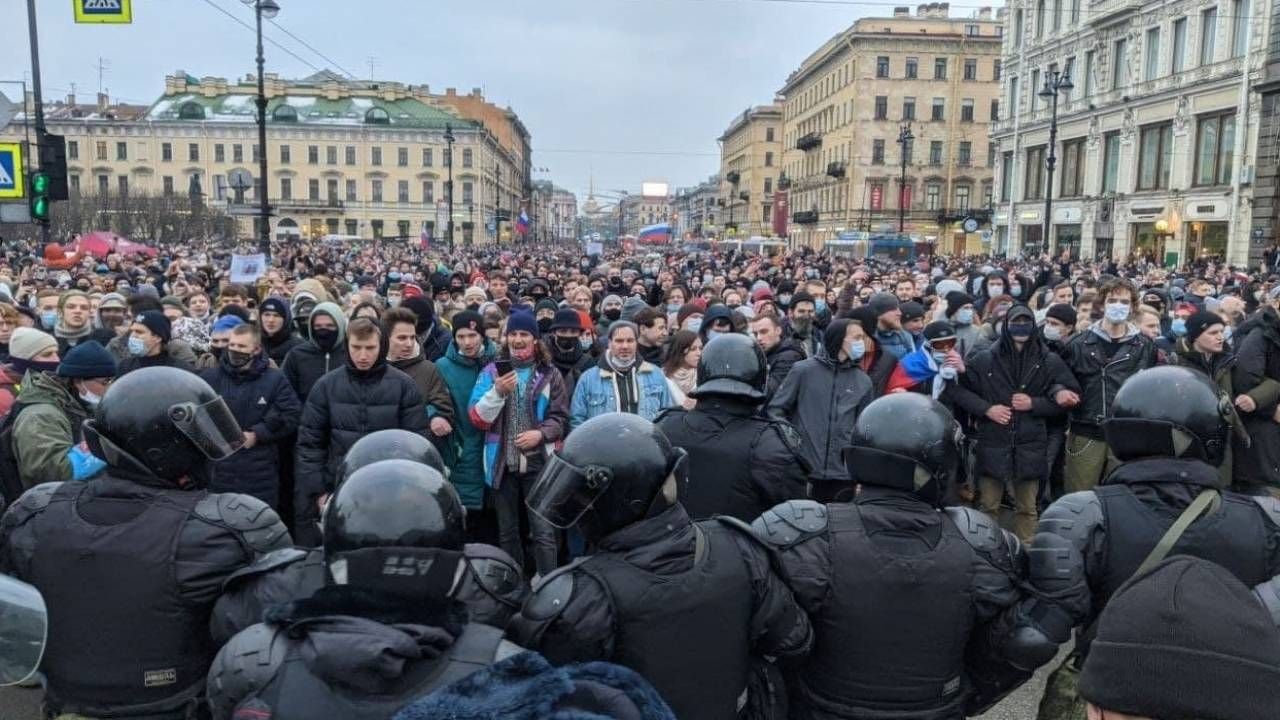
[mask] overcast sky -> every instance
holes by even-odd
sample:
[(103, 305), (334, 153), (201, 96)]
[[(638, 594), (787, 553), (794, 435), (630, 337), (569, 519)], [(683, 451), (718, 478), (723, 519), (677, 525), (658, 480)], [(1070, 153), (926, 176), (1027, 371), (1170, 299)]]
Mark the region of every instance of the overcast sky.
[[(735, 115), (751, 105), (768, 103), (789, 72), (820, 44), (860, 16), (890, 14), (888, 3), (868, 5), (762, 0), (279, 0), (278, 24), (330, 58), (326, 61), (268, 22), (266, 33), (303, 59), (299, 60), (268, 43), (267, 68), (286, 77), (302, 77), (324, 66), (368, 79), (372, 55), (376, 78), (429, 85), (433, 90), (482, 88), (490, 101), (514, 108), (532, 134), (533, 164), (550, 172), (534, 174), (584, 195), (593, 171), (597, 189), (638, 191), (643, 180), (665, 180), (674, 187), (694, 184), (719, 169), (716, 139)], [(213, 4), (252, 24), (252, 11), (239, 0), (135, 0), (133, 26), (75, 26), (68, 0), (38, 0), (45, 99), (67, 95), (73, 82), (79, 96), (88, 100), (98, 89), (98, 58), (110, 64), (103, 83), (113, 97), (150, 104), (163, 92), (163, 77), (180, 69), (197, 76), (240, 77), (254, 70), (254, 34), (217, 10)], [(9, 30), (0, 52), (0, 79), (23, 79), (30, 75), (24, 0), (0, 0), (0, 24)]]

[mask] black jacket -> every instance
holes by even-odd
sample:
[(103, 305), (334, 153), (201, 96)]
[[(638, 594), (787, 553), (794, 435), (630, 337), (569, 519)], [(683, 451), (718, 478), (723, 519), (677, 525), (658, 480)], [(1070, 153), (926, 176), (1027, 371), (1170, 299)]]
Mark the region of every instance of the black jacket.
[(298, 430), (295, 465), (295, 513), (298, 519), (298, 541), (304, 543), (303, 528), (317, 516), (316, 497), (333, 490), (336, 470), (342, 458), (355, 442), (365, 435), (378, 430), (398, 428), (428, 436), (428, 421), (421, 393), (408, 375), (389, 366), (382, 356), (369, 371), (359, 371), (349, 363), (327, 374), (316, 383), (307, 399)]
[(1233, 467), (1236, 481), (1242, 488), (1246, 485), (1280, 487), (1280, 425), (1273, 420), (1280, 394), (1280, 315), (1273, 308), (1265, 307), (1243, 323), (1235, 334), (1236, 356), (1237, 361), (1232, 374), (1233, 392), (1248, 394), (1258, 406), (1254, 413), (1239, 413), (1251, 440), (1250, 448), (1239, 453)]
[(1158, 363), (1158, 351), (1154, 343), (1130, 324), (1129, 334), (1117, 343), (1103, 337), (1100, 322), (1072, 338), (1063, 350), (1063, 358), (1082, 389), (1080, 404), (1071, 410), (1071, 428), (1073, 433), (1096, 439), (1102, 439), (1101, 423), (1111, 414), (1111, 404), (1124, 381), (1141, 370), (1153, 367)]
[(452, 340), (451, 333), (438, 322), (433, 321), (430, 327), (418, 336), (422, 349), (422, 354), (428, 359), (434, 362), (444, 356)]
[(556, 347), (554, 335), (544, 341), (552, 359), (552, 363), (560, 372), (564, 380), (567, 393), (572, 396), (578, 380), (583, 373), (596, 365), (597, 358), (579, 346), (576, 339), (574, 349), (569, 352), (565, 352)]
[(157, 355), (153, 356), (137, 357), (131, 356), (119, 362), (117, 368), (117, 378), (137, 369), (149, 367), (173, 367), (194, 372), (195, 368), (190, 364), (171, 355), (166, 348)]
[(345, 342), (341, 342), (332, 350), (326, 352), (311, 341), (304, 341), (292, 349), (288, 354), (281, 368), (286, 378), (301, 400), (305, 402), (316, 384), (324, 375), (346, 364), (347, 356)]
[[(997, 344), (968, 358), (966, 372), (961, 375), (951, 394), (953, 402), (969, 414), (977, 424), (977, 472), (997, 479), (1028, 480), (1039, 479), (1045, 474), (1049, 418), (1064, 415), (1066, 411), (1055, 403), (1053, 396), (1061, 388), (1079, 392), (1079, 386), (1063, 361), (1040, 342), (1037, 334), (1033, 333), (1021, 352), (1017, 351), (1011, 337), (1004, 333)], [(1012, 396), (1017, 393), (1029, 395), (1032, 399), (1031, 411), (1014, 411), (1009, 425), (1001, 425), (985, 416), (993, 405), (1012, 406)]]
[(768, 377), (766, 393), (769, 397), (773, 396), (795, 364), (805, 359), (804, 351), (790, 340), (784, 338), (776, 345), (765, 353), (768, 369)]
[(288, 322), (277, 334), (272, 335), (262, 332), (262, 345), (268, 357), (279, 367), (283, 367), (284, 362), (290, 351), (306, 343), (306, 341), (294, 332), (292, 324)]
[(860, 363), (872, 381), (874, 399), (881, 397), (885, 394), (889, 382), (898, 364), (898, 359), (891, 353), (887, 352), (877, 344), (873, 356), (869, 369)]
[(277, 506), (280, 477), (279, 455), (277, 443), (291, 436), (297, 429), (302, 410), (301, 402), (280, 371), (269, 366), (269, 357), (260, 353), (245, 370), (239, 370), (230, 366), (224, 352), (218, 367), (202, 370), (199, 374), (225, 401), (243, 430), (255, 433), (256, 442), (253, 448), (243, 448), (227, 458), (214, 464), (210, 488), (214, 492), (237, 492), (252, 495), (273, 507)]

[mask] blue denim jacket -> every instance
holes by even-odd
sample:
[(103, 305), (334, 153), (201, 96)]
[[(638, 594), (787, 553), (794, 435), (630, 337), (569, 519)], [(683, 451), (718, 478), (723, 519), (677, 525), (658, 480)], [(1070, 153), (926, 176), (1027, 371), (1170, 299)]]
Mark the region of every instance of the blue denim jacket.
[[(579, 379), (573, 395), (570, 414), (570, 427), (575, 428), (593, 417), (619, 411), (617, 395), (614, 382), (615, 372), (596, 366), (584, 372)], [(675, 404), (670, 392), (666, 377), (656, 365), (642, 361), (636, 370), (639, 392), (638, 415), (652, 422), (662, 410)]]

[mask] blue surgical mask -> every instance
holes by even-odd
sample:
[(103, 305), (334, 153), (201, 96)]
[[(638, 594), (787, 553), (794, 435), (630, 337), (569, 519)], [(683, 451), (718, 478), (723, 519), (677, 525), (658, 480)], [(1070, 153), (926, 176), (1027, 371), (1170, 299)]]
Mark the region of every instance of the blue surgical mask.
[(818, 313), (826, 312), (828, 306), (826, 300), (819, 299), (815, 301), (815, 308)]
[(1104, 315), (1107, 321), (1114, 324), (1118, 324), (1128, 320), (1130, 313), (1130, 306), (1120, 303), (1106, 303)]
[(935, 363), (940, 366), (946, 361), (947, 357), (947, 353), (940, 351), (932, 351), (931, 356)]
[(787, 305), (790, 303), (792, 295), (788, 294), (780, 294), (778, 297), (778, 302), (783, 305)]
[(1047, 325), (1043, 326), (1043, 334), (1046, 340), (1055, 341), (1060, 340), (1062, 336), (1061, 328), (1045, 324)]
[(685, 321), (685, 329), (695, 333), (700, 330), (702, 323), (702, 318), (696, 318)]
[(1171, 323), (1171, 332), (1176, 336), (1185, 336), (1186, 332), (1186, 321), (1182, 318), (1174, 318)]
[(846, 352), (850, 359), (854, 361), (860, 360), (866, 352), (866, 345), (864, 340), (859, 340), (855, 341), (852, 341), (846, 345)]
[(955, 313), (955, 322), (960, 325), (971, 325), (974, 318), (974, 309), (970, 308), (962, 308)]
[(682, 305), (674, 303), (669, 303), (665, 306), (668, 313), (677, 313)]
[(592, 342), (591, 338), (583, 336), (578, 340), (581, 349), (586, 350), (590, 349)]
[(714, 330), (708, 330), (706, 336), (708, 342), (716, 338), (726, 334), (722, 331)]
[(57, 311), (44, 311), (40, 313), (41, 324), (44, 328), (50, 330), (54, 329), (57, 323)]
[(135, 357), (141, 357), (147, 354), (147, 349), (145, 341), (140, 338), (131, 336), (127, 342), (128, 349), (131, 355)]
[(1009, 294), (1013, 297), (1020, 297), (1022, 293), (1022, 289), (1020, 285), (1016, 284), (1012, 284), (1009, 289)]

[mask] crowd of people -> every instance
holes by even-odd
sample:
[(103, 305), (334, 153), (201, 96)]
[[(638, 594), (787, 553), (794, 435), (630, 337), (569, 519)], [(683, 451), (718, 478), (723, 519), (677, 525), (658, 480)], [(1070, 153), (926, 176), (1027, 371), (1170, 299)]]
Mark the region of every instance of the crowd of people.
[[(0, 570), (37, 587), (50, 603), (50, 643), (41, 669), (48, 713), (103, 717), (457, 717), (538, 678), (596, 689), (558, 695), (567, 707), (593, 693), (686, 718), (965, 718), (988, 709), (1076, 638), (1069, 658), (1052, 673), (1042, 718), (1268, 718), (1280, 670), (1280, 403), (1280, 275), (1206, 260), (1174, 270), (1139, 261), (931, 256), (905, 262), (794, 251), (771, 256), (668, 248), (591, 257), (572, 247), (507, 246), (445, 253), (405, 244), (372, 242), (281, 246), (260, 278), (232, 282), (229, 249), (195, 243), (143, 257), (48, 259), (31, 248), (9, 247), (0, 262), (0, 489), (9, 506), (0, 525)], [(1222, 633), (1221, 645), (1141, 624), (1177, 591), (1204, 603), (1210, 618), (1178, 610)], [(1133, 667), (1161, 667), (1177, 691), (1133, 675)], [(1187, 655), (1135, 660), (1162, 638)]]

